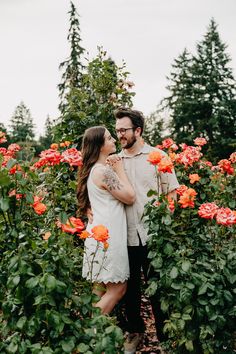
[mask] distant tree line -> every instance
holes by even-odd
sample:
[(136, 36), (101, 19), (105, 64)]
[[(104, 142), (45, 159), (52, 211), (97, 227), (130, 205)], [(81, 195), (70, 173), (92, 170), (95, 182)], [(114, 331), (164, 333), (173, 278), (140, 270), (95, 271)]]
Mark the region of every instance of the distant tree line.
[(0, 123), (0, 130), (6, 133), (7, 142), (0, 145), (3, 146), (8, 145), (12, 143), (17, 143), (23, 148), (31, 151), (30, 156), (34, 156), (39, 154), (43, 150), (49, 148), (53, 140), (53, 123), (49, 116), (47, 118), (45, 122), (44, 135), (40, 136), (38, 140), (35, 139), (35, 126), (30, 110), (23, 101), (17, 105), (11, 118), (8, 128), (5, 127), (3, 123)]

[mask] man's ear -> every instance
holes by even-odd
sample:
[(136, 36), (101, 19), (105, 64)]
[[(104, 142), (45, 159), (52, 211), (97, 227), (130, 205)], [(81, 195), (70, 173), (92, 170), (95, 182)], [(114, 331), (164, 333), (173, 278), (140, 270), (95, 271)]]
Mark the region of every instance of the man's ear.
[(141, 127), (137, 127), (135, 130), (135, 134), (136, 132), (138, 136), (141, 136)]

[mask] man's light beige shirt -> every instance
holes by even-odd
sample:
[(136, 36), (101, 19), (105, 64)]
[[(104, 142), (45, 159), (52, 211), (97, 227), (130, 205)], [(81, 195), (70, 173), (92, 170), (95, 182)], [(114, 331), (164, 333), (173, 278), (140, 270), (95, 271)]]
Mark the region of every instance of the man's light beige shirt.
[[(156, 150), (164, 154), (164, 152), (158, 149), (152, 147), (146, 144), (145, 143), (139, 154), (132, 156), (126, 155), (124, 151), (119, 154), (123, 160), (125, 170), (130, 181), (136, 193), (136, 200), (134, 204), (126, 207), (127, 222), (128, 230), (128, 246), (139, 246), (139, 236), (143, 245), (145, 245), (147, 241), (147, 231), (144, 226), (144, 221), (142, 219), (145, 204), (154, 197), (147, 197), (148, 190), (158, 190), (159, 194), (166, 194), (174, 190), (179, 187), (179, 184), (176, 177), (175, 172), (171, 173), (162, 173), (158, 174), (156, 167), (152, 165), (147, 161), (148, 155), (151, 151)], [(159, 188), (157, 184), (157, 183), (159, 183)]]

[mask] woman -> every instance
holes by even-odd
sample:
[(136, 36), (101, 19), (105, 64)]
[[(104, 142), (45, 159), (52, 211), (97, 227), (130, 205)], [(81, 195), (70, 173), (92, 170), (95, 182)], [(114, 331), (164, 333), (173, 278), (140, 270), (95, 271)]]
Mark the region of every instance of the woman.
[(85, 252), (83, 266), (83, 277), (93, 281), (94, 285), (94, 292), (101, 297), (95, 306), (100, 307), (103, 314), (107, 314), (111, 312), (114, 307), (123, 296), (126, 290), (126, 282), (129, 276), (129, 271), (127, 247), (127, 234), (126, 217), (124, 208), (124, 204), (132, 204), (135, 199), (134, 191), (125, 173), (121, 158), (113, 162), (112, 166), (106, 164), (107, 157), (116, 151), (115, 140), (106, 128), (101, 126), (96, 126), (86, 130), (83, 138), (82, 149), (83, 166), (79, 171), (78, 194), (79, 209), (81, 214), (86, 214), (88, 209), (91, 208), (93, 215), (93, 222), (86, 227), (89, 233), (93, 227), (100, 224), (106, 226), (109, 231), (109, 246), (105, 253), (101, 243), (97, 249), (97, 241), (92, 238), (87, 238), (85, 242)]

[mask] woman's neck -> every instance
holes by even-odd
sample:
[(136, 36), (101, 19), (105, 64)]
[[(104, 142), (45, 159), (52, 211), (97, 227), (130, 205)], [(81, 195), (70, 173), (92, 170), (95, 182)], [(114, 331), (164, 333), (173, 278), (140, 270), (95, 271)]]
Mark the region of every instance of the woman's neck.
[(96, 163), (100, 163), (101, 164), (106, 165), (106, 161), (108, 156), (106, 155), (100, 154), (98, 159)]

